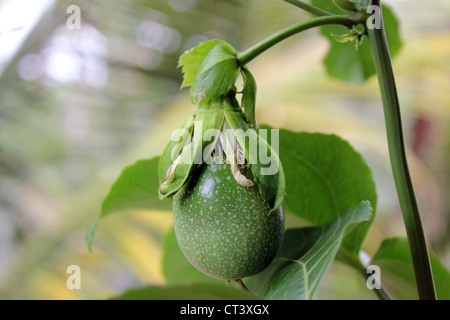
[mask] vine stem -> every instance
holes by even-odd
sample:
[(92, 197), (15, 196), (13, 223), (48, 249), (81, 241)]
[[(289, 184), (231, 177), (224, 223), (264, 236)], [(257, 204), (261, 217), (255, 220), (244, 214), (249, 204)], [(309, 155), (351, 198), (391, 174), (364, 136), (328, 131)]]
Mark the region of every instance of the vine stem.
[(237, 58), (240, 65), (243, 66), (268, 49), (285, 39), (293, 35), (308, 29), (325, 25), (336, 24), (345, 26), (350, 29), (362, 22), (363, 14), (359, 12), (350, 15), (344, 16), (337, 15), (316, 17), (309, 20), (294, 24), (283, 29), (275, 33), (258, 43), (246, 50), (238, 54)]
[(283, 0), (298, 7), (317, 16), (331, 16), (332, 14), (326, 11), (311, 5), (302, 1), (296, 0)]
[(419, 298), (426, 300), (435, 300), (436, 296), (431, 266), (421, 219), (407, 163), (402, 128), (400, 109), (394, 75), (383, 23), (381, 12), (381, 0), (373, 0), (372, 4), (380, 8), (380, 28), (367, 28), (368, 36), (373, 59), (378, 79), (384, 111), (390, 159), (398, 196), (408, 239), (413, 263)]

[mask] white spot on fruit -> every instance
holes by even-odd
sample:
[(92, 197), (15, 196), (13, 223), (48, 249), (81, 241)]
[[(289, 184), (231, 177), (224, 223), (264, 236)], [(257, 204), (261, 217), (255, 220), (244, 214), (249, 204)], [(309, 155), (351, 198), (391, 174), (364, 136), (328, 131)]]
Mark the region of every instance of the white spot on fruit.
[(211, 198), (213, 194), (214, 179), (207, 179), (207, 180), (203, 182), (204, 183), (200, 185), (199, 189), (201, 196), (205, 197), (206, 198)]

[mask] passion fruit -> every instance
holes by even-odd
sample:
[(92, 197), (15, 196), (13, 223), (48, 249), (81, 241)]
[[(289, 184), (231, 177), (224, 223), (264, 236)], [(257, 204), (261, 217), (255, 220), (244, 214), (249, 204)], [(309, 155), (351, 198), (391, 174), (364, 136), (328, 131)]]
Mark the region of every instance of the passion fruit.
[(174, 227), (177, 240), (184, 255), (195, 268), (207, 275), (214, 278), (224, 280), (235, 280), (256, 274), (265, 269), (276, 256), (280, 248), (284, 232), (284, 214), (282, 206), (271, 212), (271, 208), (262, 199), (257, 185), (243, 187), (233, 179), (229, 164), (209, 163), (203, 163), (185, 185), (173, 198)]

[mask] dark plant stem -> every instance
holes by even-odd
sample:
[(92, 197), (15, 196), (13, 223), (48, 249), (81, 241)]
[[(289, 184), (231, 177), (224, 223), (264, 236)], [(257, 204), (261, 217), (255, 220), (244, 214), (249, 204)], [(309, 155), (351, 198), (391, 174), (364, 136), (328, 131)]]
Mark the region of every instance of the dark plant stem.
[[(383, 23), (381, 20), (381, 28), (377, 29), (376, 28), (368, 29), (368, 37), (378, 79), (384, 111), (386, 126), (389, 151), (392, 169), (402, 213), (410, 248), (413, 263), (419, 298), (426, 300), (435, 300), (436, 296), (428, 251), (420, 215), (407, 163), (404, 143), (400, 110), (394, 75)], [(380, 0), (373, 0), (372, 4), (381, 7)], [(383, 19), (380, 14), (379, 19)]]
[[(379, 289), (375, 288), (374, 291), (377, 296), (380, 300), (393, 300), (391, 296), (389, 294), (384, 287), (381, 284)], [(364, 274), (365, 278), (367, 275), (368, 274)]]

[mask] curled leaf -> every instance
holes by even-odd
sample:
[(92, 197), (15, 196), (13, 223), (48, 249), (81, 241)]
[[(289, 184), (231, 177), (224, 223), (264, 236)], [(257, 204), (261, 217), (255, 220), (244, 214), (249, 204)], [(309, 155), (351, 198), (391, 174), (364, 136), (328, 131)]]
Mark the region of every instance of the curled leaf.
[(206, 41), (199, 44), (195, 47), (188, 50), (183, 53), (180, 58), (178, 63), (178, 67), (181, 67), (183, 72), (184, 78), (181, 88), (192, 86), (195, 80), (200, 67), (203, 61), (208, 54), (216, 45), (221, 44), (226, 47), (228, 47), (230, 51), (234, 50), (231, 45), (222, 40), (218, 39), (214, 39), (212, 40)]
[[(277, 153), (266, 140), (263, 136), (257, 133), (255, 129), (250, 129), (241, 110), (225, 110), (225, 117), (227, 125), (232, 129), (238, 143), (243, 150), (256, 182), (258, 184), (261, 196), (274, 211), (281, 205), (284, 200), (285, 190), (285, 178), (283, 169)], [(272, 136), (272, 142), (278, 143), (274, 137), (277, 137), (276, 132)], [(264, 133), (262, 130), (258, 133)]]
[[(197, 107), (193, 124), (193, 129), (191, 141), (183, 147), (180, 155), (170, 164), (165, 172), (161, 172), (165, 168), (161, 165), (159, 172), (168, 178), (159, 186), (159, 198), (162, 199), (173, 195), (180, 190), (193, 171), (206, 160), (208, 160), (214, 150), (220, 135), (220, 131), (225, 121), (222, 107), (220, 102), (214, 103), (205, 103), (201, 104)], [(174, 146), (169, 143), (170, 151), (167, 147), (163, 155), (165, 159), (168, 153), (172, 155)], [(190, 118), (184, 125), (191, 125)], [(212, 141), (207, 139), (208, 137), (212, 138)]]
[(257, 129), (257, 124), (255, 111), (256, 97), (257, 88), (256, 86), (256, 82), (253, 76), (246, 66), (241, 71), (242, 76), (244, 81), (244, 85), (242, 95), (242, 107), (244, 111), (245, 116), (250, 128)]
[(190, 115), (180, 129), (176, 130), (172, 136), (170, 141), (164, 150), (160, 158), (158, 171), (159, 173), (159, 181), (161, 185), (167, 179), (167, 171), (174, 161), (179, 156), (181, 151), (191, 140), (193, 130), (194, 122), (194, 115)]
[(210, 50), (201, 63), (191, 87), (190, 93), (191, 95), (191, 99), (194, 103), (198, 103), (202, 99), (215, 99), (226, 94), (234, 85), (239, 75), (240, 69), (238, 64), (235, 50), (229, 46), (219, 43), (211, 50)]
[(337, 41), (341, 43), (346, 43), (354, 40), (358, 37), (357, 36), (356, 34), (350, 34), (336, 35), (332, 33), (331, 32), (331, 36)]

